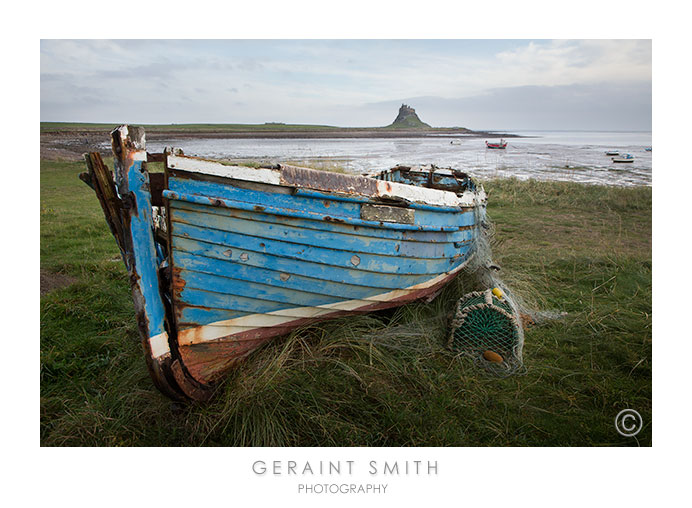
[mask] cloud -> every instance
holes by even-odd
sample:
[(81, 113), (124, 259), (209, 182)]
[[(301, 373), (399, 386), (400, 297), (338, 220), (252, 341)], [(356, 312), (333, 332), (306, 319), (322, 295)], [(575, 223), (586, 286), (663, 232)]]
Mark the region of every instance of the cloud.
[(651, 130), (652, 114), (652, 92), (650, 83), (631, 85), (600, 83), (599, 84), (550, 86), (528, 86), (497, 88), (475, 96), (459, 98), (423, 97), (406, 98), (401, 101), (388, 101), (363, 106), (363, 114), (379, 115), (383, 111), (391, 111), (403, 101), (415, 107), (422, 120), (434, 126), (456, 126), (482, 130), (540, 129), (615, 130)]
[[(45, 121), (109, 121), (115, 112), (121, 120), (144, 122), (226, 122), (259, 123), (267, 121), (345, 125), (383, 125), (391, 122), (401, 101), (423, 98), (421, 115), (426, 122), (437, 125), (532, 124), (536, 118), (551, 119), (550, 110), (539, 114), (547, 103), (566, 119), (584, 125), (589, 118), (601, 119), (608, 125), (621, 124), (641, 106), (640, 125), (650, 119), (650, 108), (640, 95), (651, 85), (651, 41), (580, 41), (350, 40), (209, 40), (97, 41), (46, 40), (41, 42), (41, 118)], [(607, 119), (597, 111), (607, 111), (614, 117)], [(621, 104), (621, 111), (615, 111), (612, 104)], [(532, 104), (531, 108), (518, 108), (522, 104)]]
[(563, 85), (583, 83), (596, 83), (610, 81), (622, 82), (651, 80), (651, 40), (609, 40), (565, 41), (559, 40), (540, 43), (532, 43), (502, 52), (497, 55), (497, 61), (509, 76), (518, 76), (523, 85)]

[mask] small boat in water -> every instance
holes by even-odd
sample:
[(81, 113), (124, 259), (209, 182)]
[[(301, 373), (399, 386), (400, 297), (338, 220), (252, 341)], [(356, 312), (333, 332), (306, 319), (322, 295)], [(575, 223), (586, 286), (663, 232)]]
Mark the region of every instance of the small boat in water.
[(630, 163), (634, 162), (634, 158), (635, 157), (630, 154), (624, 154), (621, 156), (612, 158), (612, 162), (615, 163)]
[(488, 142), (486, 139), (485, 143), (487, 148), (490, 149), (506, 149), (507, 145), (507, 142), (502, 139), (501, 139), (499, 143), (494, 143)]
[(612, 150), (614, 151), (608, 151), (605, 153), (607, 157), (608, 156), (618, 156), (620, 155), (619, 151)]
[(650, 152), (652, 151), (652, 147), (647, 147), (646, 146), (645, 151)]
[[(467, 266), (477, 249), (487, 194), (465, 173), (451, 169), (399, 166), (370, 177), (340, 174), (287, 165), (248, 167), (192, 157), (170, 149), (158, 154), (146, 153), (144, 129), (122, 125), (111, 133), (115, 169), (114, 176), (97, 153), (86, 154), (88, 172), (79, 176), (95, 191), (128, 270), (139, 331), (149, 371), (158, 389), (175, 400), (204, 400), (210, 397), (216, 382), (253, 351), (271, 339), (320, 320), (384, 309), (435, 296)], [(164, 162), (164, 173), (148, 173), (149, 161)]]

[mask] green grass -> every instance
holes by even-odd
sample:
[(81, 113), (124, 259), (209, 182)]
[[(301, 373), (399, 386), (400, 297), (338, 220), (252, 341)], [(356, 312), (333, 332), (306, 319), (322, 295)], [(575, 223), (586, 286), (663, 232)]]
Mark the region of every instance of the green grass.
[[(214, 131), (279, 131), (302, 130), (326, 130), (343, 129), (339, 127), (320, 125), (298, 124), (267, 123), (263, 124), (141, 124), (147, 130), (166, 132), (185, 131), (203, 132)], [(119, 124), (115, 123), (81, 123), (59, 122), (41, 122), (41, 132), (53, 132), (83, 130), (85, 131), (92, 130), (96, 131), (111, 130)]]
[(390, 124), (387, 128), (392, 129), (431, 129), (431, 126), (423, 122), (415, 115), (409, 115)]
[[(527, 330), (524, 352), (526, 373), (505, 378), (493, 377), (467, 359), (456, 357), (444, 348), (446, 317), (457, 297), (471, 287), (463, 278), (430, 304), (413, 304), (391, 312), (329, 322), (297, 332), (261, 349), (231, 375), (211, 403), (183, 406), (170, 402), (156, 391), (148, 377), (139, 342), (126, 273), (93, 192), (76, 177), (83, 169), (80, 163), (41, 162), (41, 269), (74, 277), (78, 282), (41, 297), (41, 442), (43, 446), (243, 445), (309, 446), (620, 445), (651, 445), (651, 189), (598, 187), (569, 183), (499, 180), (484, 183), (490, 192), (489, 213), (496, 225), (494, 258), (503, 268), (503, 277), (535, 308), (569, 313), (564, 317)], [(622, 437), (614, 431), (613, 418), (624, 407), (638, 410), (646, 425), (636, 439)]]
[[(386, 130), (416, 129), (423, 128), (438, 132), (451, 132), (468, 131), (461, 127), (445, 128), (432, 128), (422, 123), (415, 123), (403, 123), (380, 127), (344, 127), (321, 125), (273, 123), (255, 124), (141, 124), (149, 132), (189, 132), (194, 133), (217, 132), (285, 132), (289, 133), (293, 131), (308, 132), (335, 131), (369, 131), (374, 132)], [(89, 131), (98, 132), (108, 132), (117, 127), (118, 123), (88, 123), (66, 122), (40, 122), (40, 133), (63, 132), (85, 132)]]

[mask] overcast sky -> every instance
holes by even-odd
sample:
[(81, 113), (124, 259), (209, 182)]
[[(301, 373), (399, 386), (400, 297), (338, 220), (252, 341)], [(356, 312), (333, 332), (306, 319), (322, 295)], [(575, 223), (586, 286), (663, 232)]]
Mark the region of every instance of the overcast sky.
[(356, 126), (383, 126), (392, 122), (402, 101), (413, 106), (423, 121), (433, 126), (505, 130), (536, 129), (651, 130), (652, 102), (652, 52), (650, 40), (263, 40), (42, 40), (41, 45), (41, 121), (128, 123), (254, 123), (275, 122)]

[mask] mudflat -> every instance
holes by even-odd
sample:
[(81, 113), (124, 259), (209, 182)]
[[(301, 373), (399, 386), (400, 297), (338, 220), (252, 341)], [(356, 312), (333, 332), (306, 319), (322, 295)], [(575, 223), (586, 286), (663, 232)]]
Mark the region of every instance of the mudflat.
[[(484, 131), (475, 131), (464, 128), (421, 128), (412, 129), (383, 127), (363, 128), (350, 128), (314, 125), (276, 124), (271, 123), (254, 125), (236, 124), (145, 125), (148, 140), (188, 139), (201, 138), (226, 139), (249, 139), (253, 138), (272, 139), (382, 138), (469, 137), (519, 137), (513, 134)], [(45, 160), (81, 160), (82, 154), (91, 151), (101, 151), (105, 155), (110, 155), (110, 147), (103, 147), (103, 141), (108, 139), (109, 133), (117, 124), (86, 124), (41, 122), (41, 158)]]

